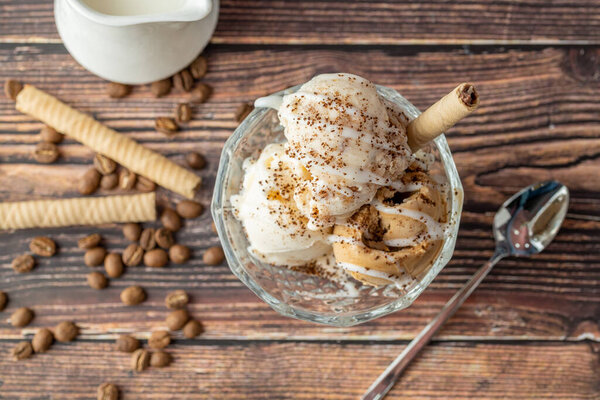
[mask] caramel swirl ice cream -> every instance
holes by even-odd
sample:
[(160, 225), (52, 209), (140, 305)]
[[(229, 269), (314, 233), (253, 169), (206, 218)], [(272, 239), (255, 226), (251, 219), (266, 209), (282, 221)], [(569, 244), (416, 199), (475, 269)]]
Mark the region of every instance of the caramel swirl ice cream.
[(330, 276), (344, 275), (371, 286), (394, 285), (403, 289), (423, 276), (435, 260), (445, 240), (445, 228), (448, 218), (445, 184), (437, 181), (428, 170), (427, 154), (420, 150), (414, 154), (408, 144), (407, 132), (408, 120), (398, 106), (387, 104), (377, 92), (375, 85), (363, 78), (348, 74), (327, 74), (314, 77), (297, 91), (283, 96), (273, 96), (257, 100), (256, 105), (276, 108), (286, 141), (267, 145), (258, 157), (247, 159), (244, 164), (244, 178), (239, 193), (231, 198), (234, 214), (242, 223), (252, 252), (262, 262), (294, 269), (307, 270), (330, 270)]
[(343, 224), (336, 225), (332, 238), (334, 255), (337, 263), (356, 279), (367, 284), (377, 286), (391, 284), (406, 286), (425, 272), (440, 250), (444, 239), (444, 226), (447, 217), (446, 213), (445, 200), (436, 183), (424, 172), (406, 172), (397, 188), (388, 187), (380, 188), (371, 204), (364, 206)]

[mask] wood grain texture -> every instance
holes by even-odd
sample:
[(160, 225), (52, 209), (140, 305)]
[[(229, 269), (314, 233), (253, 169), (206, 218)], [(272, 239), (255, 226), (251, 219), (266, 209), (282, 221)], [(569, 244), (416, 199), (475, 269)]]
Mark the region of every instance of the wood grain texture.
[[(91, 230), (86, 228), (43, 231), (57, 240), (61, 249), (58, 257), (43, 261), (31, 275), (16, 275), (9, 266), (13, 257), (27, 249), (27, 242), (36, 232), (0, 233), (0, 289), (7, 289), (15, 300), (11, 307), (33, 304), (40, 308), (34, 326), (48, 326), (70, 316), (83, 325), (85, 338), (96, 339), (113, 336), (122, 329), (143, 337), (161, 325), (165, 312), (161, 300), (168, 290), (184, 287), (195, 296), (193, 310), (207, 325), (206, 339), (302, 339), (391, 340), (412, 338), (491, 253), (493, 242), (489, 233), (494, 212), (505, 197), (531, 181), (556, 177), (565, 180), (573, 192), (573, 212), (598, 216), (600, 185), (592, 171), (599, 167), (600, 123), (596, 115), (600, 97), (597, 69), (598, 49), (546, 49), (474, 54), (461, 51), (314, 49), (247, 50), (228, 46), (214, 46), (208, 51), (210, 71), (205, 80), (215, 88), (213, 98), (195, 109), (195, 119), (187, 129), (171, 140), (153, 131), (153, 117), (170, 114), (175, 103), (186, 97), (176, 92), (164, 99), (151, 99), (147, 88), (137, 87), (131, 97), (113, 101), (104, 95), (104, 83), (76, 65), (59, 45), (0, 46), (1, 78), (17, 76), (48, 91), (180, 163), (184, 152), (193, 149), (206, 153), (209, 167), (201, 172), (205, 183), (201, 201), (208, 206), (221, 146), (234, 128), (233, 113), (238, 104), (303, 81), (320, 72), (344, 69), (352, 64), (351, 71), (396, 88), (423, 109), (454, 86), (457, 80), (472, 80), (480, 87), (483, 104), (479, 111), (450, 132), (449, 139), (465, 188), (465, 213), (454, 259), (412, 308), (362, 326), (345, 329), (330, 329), (280, 317), (254, 296), (224, 267), (203, 266), (199, 257), (206, 248), (219, 242), (209, 230), (209, 214), (189, 223), (178, 236), (183, 243), (192, 246), (195, 257), (189, 265), (157, 271), (134, 267), (106, 291), (95, 292), (85, 286), (85, 276), (90, 270), (82, 264), (82, 253), (74, 247), (77, 239)], [(528, 261), (513, 259), (503, 261), (441, 334), (441, 340), (476, 338), (558, 340), (600, 339), (600, 260), (598, 239), (600, 222), (569, 219), (554, 243), (542, 254)], [(57, 165), (43, 166), (34, 163), (30, 156), (40, 124), (16, 112), (8, 100), (0, 100), (0, 199), (11, 200), (58, 196), (76, 196), (75, 179), (90, 166), (92, 153), (71, 140), (59, 145), (63, 156)], [(120, 289), (137, 282), (148, 289), (151, 300), (139, 309), (123, 308), (117, 300)], [(116, 226), (99, 227), (110, 249), (121, 250), (126, 246)], [(22, 333), (1, 323), (0, 336), (15, 339)], [(166, 205), (176, 197), (160, 190), (159, 202)]]
[[(168, 369), (134, 373), (129, 370), (129, 355), (115, 352), (112, 343), (77, 342), (67, 345), (55, 345), (46, 353), (24, 361), (16, 362), (0, 357), (0, 368), (3, 372), (0, 390), (3, 399), (89, 399), (94, 397), (96, 386), (105, 381), (115, 382), (122, 390), (123, 399), (323, 399), (337, 400), (358, 398), (375, 378), (405, 345), (394, 343), (360, 343), (354, 344), (253, 342), (249, 343), (177, 344), (168, 348), (176, 360)], [(446, 343), (429, 346), (407, 371), (402, 380), (390, 393), (388, 399), (471, 399), (475, 400), (500, 399), (535, 399), (600, 400), (598, 349), (588, 344), (485, 344), (468, 344)], [(2, 342), (0, 346), (0, 353), (7, 354), (14, 343)]]
[[(101, 381), (115, 381), (123, 390), (123, 399), (357, 399), (375, 378), (491, 253), (490, 227), (494, 212), (505, 197), (534, 180), (559, 178), (573, 190), (571, 213), (600, 218), (600, 47), (432, 47), (413, 44), (600, 44), (600, 10), (594, 1), (533, 0), (496, 2), (468, 1), (273, 1), (225, 0), (213, 45), (208, 49), (209, 71), (205, 81), (215, 88), (209, 103), (195, 107), (193, 123), (171, 140), (153, 131), (154, 117), (169, 115), (185, 95), (174, 93), (164, 99), (152, 99), (147, 88), (137, 87), (130, 97), (116, 101), (104, 95), (104, 83), (78, 66), (59, 43), (49, 0), (0, 0), (0, 81), (12, 76), (36, 85), (181, 164), (184, 152), (196, 149), (207, 156), (201, 202), (209, 204), (221, 147), (236, 126), (233, 116), (238, 104), (304, 81), (318, 73), (344, 70), (397, 89), (422, 109), (464, 80), (476, 82), (484, 103), (479, 111), (450, 132), (449, 141), (465, 187), (466, 204), (454, 259), (411, 308), (351, 329), (323, 327), (279, 316), (241, 284), (226, 267), (201, 264), (202, 252), (219, 241), (210, 231), (209, 213), (186, 223), (177, 240), (191, 247), (195, 256), (189, 264), (158, 270), (131, 268), (104, 291), (94, 291), (85, 284), (86, 267), (75, 240), (93, 231), (101, 233), (109, 250), (121, 251), (126, 245), (117, 226), (43, 230), (60, 244), (55, 258), (40, 259), (32, 274), (17, 275), (9, 266), (13, 256), (22, 253), (38, 230), (0, 233), (0, 290), (6, 290), (12, 300), (0, 319), (0, 385), (1, 399), (91, 399)], [(390, 399), (600, 399), (600, 222), (568, 218), (556, 240), (544, 253), (530, 260), (507, 259), (501, 262), (391, 392)], [(14, 111), (12, 103), (0, 98), (0, 201), (76, 195), (75, 179), (91, 166), (92, 152), (69, 139), (59, 146), (63, 158), (52, 166), (37, 165), (31, 158), (40, 124)], [(203, 321), (206, 331), (198, 340), (183, 340), (179, 332), (171, 348), (176, 362), (168, 369), (135, 374), (129, 371), (129, 356), (113, 352), (112, 339), (125, 331), (143, 339), (164, 325), (164, 294), (180, 287), (192, 294), (191, 314)], [(17, 341), (64, 319), (74, 319), (83, 330), (78, 342), (54, 346), (50, 352), (16, 364), (6, 356)], [(148, 301), (137, 307), (124, 307), (119, 301), (119, 291), (131, 284), (141, 284), (149, 293)], [(30, 306), (37, 312), (33, 324), (23, 329), (12, 328), (5, 319), (19, 306)], [(160, 189), (158, 202), (163, 206), (179, 199)], [(326, 46), (332, 44), (399, 44), (404, 46)]]
[[(368, 0), (329, 1), (282, 1), (222, 0), (220, 18), (213, 43), (278, 44), (498, 44), (532, 43), (537, 44), (600, 44), (600, 9), (594, 0), (521, 0), (490, 3), (484, 0), (465, 0), (448, 2), (443, 0), (423, 1), (398, 0), (392, 1)], [(3, 0), (0, 4), (0, 33), (4, 42), (57, 42), (59, 38), (55, 28), (51, 0), (23, 0), (18, 2)]]

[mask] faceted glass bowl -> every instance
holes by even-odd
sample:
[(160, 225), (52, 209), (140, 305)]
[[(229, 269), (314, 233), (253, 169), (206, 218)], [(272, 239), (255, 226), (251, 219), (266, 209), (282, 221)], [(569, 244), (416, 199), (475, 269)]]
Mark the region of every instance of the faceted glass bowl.
[[(278, 312), (286, 316), (334, 326), (351, 326), (377, 318), (407, 307), (419, 296), (449, 261), (454, 250), (463, 201), (463, 188), (445, 137), (442, 135), (424, 149), (435, 156), (435, 161), (430, 171), (431, 175), (443, 178), (448, 183), (447, 200), (449, 221), (447, 230), (448, 235), (433, 265), (416, 281), (403, 290), (391, 285), (376, 288), (356, 282), (357, 291), (353, 293), (346, 292), (337, 284), (321, 277), (291, 270), (285, 267), (269, 265), (256, 259), (248, 250), (249, 245), (242, 224), (234, 217), (230, 200), (231, 196), (239, 192), (243, 176), (242, 163), (248, 157), (257, 157), (267, 144), (284, 141), (283, 128), (279, 123), (276, 110), (257, 107), (239, 126), (225, 144), (220, 161), (211, 207), (212, 213), (229, 266), (233, 273), (258, 296)], [(398, 105), (410, 119), (417, 117), (421, 112), (393, 89), (377, 86), (378, 93), (387, 100)], [(292, 93), (300, 87), (296, 86), (278, 94)]]

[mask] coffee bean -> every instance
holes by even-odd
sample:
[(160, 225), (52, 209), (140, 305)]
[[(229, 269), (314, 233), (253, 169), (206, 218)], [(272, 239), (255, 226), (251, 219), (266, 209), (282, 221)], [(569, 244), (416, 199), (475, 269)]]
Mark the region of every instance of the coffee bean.
[(142, 176), (138, 176), (137, 179), (136, 184), (135, 186), (136, 190), (143, 192), (151, 192), (155, 190), (156, 188), (156, 184), (152, 181)]
[(45, 164), (53, 163), (57, 160), (59, 156), (59, 152), (58, 147), (53, 143), (45, 142), (41, 142), (36, 145), (34, 152), (34, 157), (37, 162)]
[(187, 322), (183, 328), (183, 333), (184, 337), (191, 339), (196, 337), (200, 335), (203, 331), (203, 329), (202, 325), (199, 321), (195, 320), (191, 320)]
[(102, 383), (97, 390), (97, 400), (118, 400), (119, 396), (119, 391), (116, 385), (109, 383)]
[(88, 284), (91, 288), (99, 290), (102, 289), (106, 288), (108, 284), (108, 280), (102, 273), (95, 271), (90, 273), (87, 276), (87, 280)]
[(128, 85), (118, 83), (114, 82), (108, 82), (106, 90), (107, 90), (107, 94), (112, 98), (122, 98), (130, 94), (132, 87)]
[(131, 267), (136, 266), (140, 264), (142, 260), (144, 252), (142, 248), (136, 243), (132, 243), (124, 250), (122, 258), (123, 262), (126, 266)]
[(11, 79), (7, 79), (5, 82), (4, 88), (4, 92), (7, 98), (12, 99), (10, 100), (16, 101), (17, 96), (23, 88), (23, 85), (18, 81)]
[(181, 309), (170, 312), (167, 316), (165, 321), (167, 326), (170, 331), (176, 331), (182, 329), (184, 325), (188, 322), (189, 318), (189, 312), (185, 309)]
[(16, 361), (25, 359), (30, 357), (33, 353), (33, 348), (30, 342), (24, 341), (22, 341), (17, 344), (12, 350), (11, 354), (14, 360)]
[(53, 128), (49, 126), (45, 125), (44, 126), (40, 131), (39, 137), (41, 142), (47, 142), (57, 144), (63, 141), (64, 137), (64, 135), (58, 132)]
[(62, 342), (69, 342), (74, 340), (78, 336), (79, 332), (79, 328), (71, 321), (63, 321), (57, 325), (54, 329), (54, 336), (57, 341)]
[(98, 266), (102, 264), (106, 255), (106, 250), (102, 247), (95, 247), (86, 251), (84, 255), (84, 262), (87, 266), (92, 267)]
[(131, 360), (131, 368), (135, 371), (140, 372), (144, 370), (149, 366), (150, 354), (149, 352), (143, 349), (138, 349), (133, 352)]
[(169, 332), (164, 330), (160, 330), (162, 331), (157, 331), (153, 332), (148, 340), (148, 344), (150, 348), (157, 349), (162, 349), (168, 346), (171, 340)]
[(101, 237), (99, 234), (95, 233), (84, 237), (78, 240), (78, 248), (83, 249), (91, 249), (97, 247), (101, 241)]
[(166, 308), (173, 309), (182, 309), (187, 305), (189, 301), (189, 297), (187, 293), (183, 290), (176, 290), (166, 295), (165, 301)]
[(124, 168), (120, 170), (119, 175), (119, 187), (124, 190), (130, 190), (134, 188), (135, 187), (136, 179), (137, 178), (136, 174), (132, 172), (127, 169)]
[(139, 242), (140, 246), (144, 250), (146, 251), (151, 250), (156, 246), (156, 243), (154, 235), (155, 235), (155, 230), (152, 228), (147, 228), (142, 231)]
[(173, 82), (173, 86), (177, 89), (182, 91), (189, 92), (194, 84), (194, 80), (190, 72), (186, 68), (172, 77)]
[(35, 264), (35, 259), (31, 255), (25, 254), (17, 257), (13, 260), (11, 265), (14, 270), (19, 273), (25, 273), (30, 271), (34, 268)]
[(186, 103), (182, 103), (177, 105), (175, 112), (175, 118), (178, 124), (179, 123), (186, 123), (192, 120), (192, 111), (190, 106)]
[(138, 286), (130, 286), (122, 291), (120, 295), (121, 300), (124, 304), (129, 305), (138, 305), (146, 300), (146, 295), (145, 290)]
[(93, 161), (95, 168), (103, 175), (108, 175), (114, 172), (117, 167), (117, 163), (111, 159), (107, 157), (100, 154), (96, 154)]
[(100, 187), (105, 190), (111, 190), (117, 187), (117, 186), (119, 182), (119, 177), (117, 173), (113, 173), (111, 174), (102, 176), (100, 182)]
[(254, 109), (254, 108), (251, 104), (245, 103), (241, 103), (236, 110), (234, 116), (235, 114), (235, 119), (238, 123), (243, 121)]
[(154, 82), (151, 85), (151, 91), (154, 96), (158, 98), (167, 95), (171, 91), (172, 85), (170, 77), (162, 80)]
[(0, 292), (0, 311), (2, 311), (5, 309), (8, 302), (8, 296), (5, 292), (1, 291)]
[(179, 215), (184, 218), (191, 219), (196, 218), (202, 214), (204, 207), (200, 203), (190, 200), (182, 200), (176, 205), (176, 210)]
[(172, 358), (169, 353), (167, 353), (163, 351), (156, 351), (151, 354), (150, 361), (150, 366), (160, 368), (168, 366), (171, 362)]
[(32, 340), (32, 346), (35, 353), (42, 353), (47, 351), (53, 343), (54, 339), (53, 333), (47, 328), (43, 328), (38, 330), (34, 336)]
[(168, 229), (163, 227), (156, 230), (155, 237), (156, 244), (160, 247), (164, 249), (169, 249), (174, 244), (174, 240), (172, 232)]
[(181, 220), (179, 216), (176, 211), (171, 208), (166, 208), (161, 215), (160, 220), (164, 227), (174, 232), (178, 231), (181, 227)]
[(159, 117), (155, 119), (155, 129), (159, 132), (165, 134), (169, 136), (174, 134), (179, 131), (179, 127), (176, 122), (172, 118), (166, 117)]
[(85, 195), (89, 195), (95, 192), (99, 185), (101, 176), (99, 172), (94, 168), (90, 168), (79, 180), (77, 188), (80, 194)]
[(203, 262), (208, 265), (217, 265), (221, 264), (224, 260), (224, 254), (223, 249), (219, 246), (215, 246), (206, 250), (203, 256)]
[(215, 222), (212, 222), (211, 227), (211, 231), (216, 234), (218, 233), (217, 228)]
[(166, 251), (162, 249), (158, 248), (159, 249), (154, 249), (149, 251), (144, 254), (144, 263), (147, 267), (160, 268), (164, 267), (168, 262), (168, 256)]
[(189, 166), (194, 169), (198, 170), (204, 168), (206, 164), (205, 158), (200, 154), (196, 152), (189, 152), (191, 153), (187, 153), (185, 159), (188, 165)]
[(140, 348), (140, 341), (135, 338), (131, 336), (127, 335), (120, 335), (116, 341), (116, 346), (118, 351), (123, 352), (131, 353), (139, 348)]
[(123, 226), (123, 233), (124, 237), (130, 241), (138, 241), (141, 234), (142, 229), (140, 225), (136, 223), (128, 223)]
[(26, 326), (31, 322), (34, 317), (34, 312), (30, 309), (25, 307), (21, 307), (13, 312), (10, 318), (10, 322), (12, 326), (17, 327), (22, 327)]
[(200, 55), (190, 64), (189, 69), (190, 72), (194, 79), (200, 79), (204, 77), (207, 72), (208, 66), (207, 60), (204, 56)]
[(193, 103), (204, 103), (210, 96), (212, 92), (212, 88), (206, 84), (200, 82), (190, 93), (190, 101)]
[(104, 263), (105, 271), (108, 276), (112, 278), (117, 278), (122, 275), (124, 270), (121, 255), (117, 253), (109, 253), (105, 258)]
[(35, 237), (30, 243), (29, 247), (32, 252), (37, 255), (45, 257), (49, 257), (53, 256), (56, 252), (56, 246), (55, 242), (51, 239), (47, 237)]
[(190, 256), (190, 250), (187, 246), (179, 244), (174, 244), (169, 250), (169, 257), (172, 262), (176, 264), (182, 264), (189, 260)]

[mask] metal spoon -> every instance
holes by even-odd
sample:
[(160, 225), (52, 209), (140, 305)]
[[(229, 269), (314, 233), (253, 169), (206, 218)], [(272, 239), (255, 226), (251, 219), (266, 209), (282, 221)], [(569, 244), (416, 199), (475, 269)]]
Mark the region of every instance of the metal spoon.
[(404, 350), (375, 381), (363, 396), (361, 400), (374, 400), (383, 399), (409, 364), (445, 323), (456, 311), (478, 286), (498, 261), (507, 256), (528, 256), (541, 252), (553, 239), (557, 233), (565, 217), (569, 202), (569, 193), (568, 188), (555, 180), (531, 185), (520, 191), (505, 202), (497, 212), (494, 219), (493, 230), (496, 246), (493, 256), (474, 275), (447, 303), (441, 311), (410, 343)]

